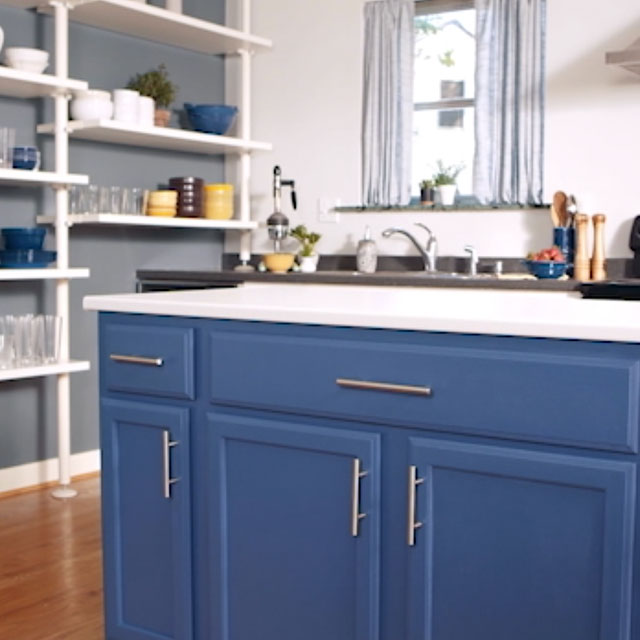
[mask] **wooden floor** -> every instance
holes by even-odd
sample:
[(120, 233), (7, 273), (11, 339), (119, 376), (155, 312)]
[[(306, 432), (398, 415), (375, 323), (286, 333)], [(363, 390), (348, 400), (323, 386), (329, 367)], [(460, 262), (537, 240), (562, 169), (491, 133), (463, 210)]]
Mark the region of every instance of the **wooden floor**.
[(50, 496), (50, 489), (46, 489), (0, 498), (0, 640), (103, 640), (101, 553), (99, 496), (100, 492), (99, 477), (77, 481), (73, 485), (80, 493), (75, 499), (58, 500)]

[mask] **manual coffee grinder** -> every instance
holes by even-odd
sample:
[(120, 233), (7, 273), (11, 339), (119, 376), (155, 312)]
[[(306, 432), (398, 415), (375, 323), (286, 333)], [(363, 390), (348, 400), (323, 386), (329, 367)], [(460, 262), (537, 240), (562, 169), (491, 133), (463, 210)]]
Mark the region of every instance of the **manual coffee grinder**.
[(282, 212), (282, 187), (291, 187), (291, 198), (293, 210), (297, 210), (297, 201), (295, 189), (295, 180), (281, 179), (281, 170), (279, 166), (275, 166), (273, 170), (273, 189), (274, 211), (267, 221), (268, 236), (274, 241), (274, 253), (280, 253), (281, 241), (288, 235), (289, 229), (289, 220)]

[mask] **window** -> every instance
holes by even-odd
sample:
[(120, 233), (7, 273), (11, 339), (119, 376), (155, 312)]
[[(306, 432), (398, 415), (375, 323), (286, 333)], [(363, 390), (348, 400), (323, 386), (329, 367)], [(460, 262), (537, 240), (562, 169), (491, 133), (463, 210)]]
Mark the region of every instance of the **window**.
[(414, 106), (412, 160), (412, 193), (418, 194), (420, 181), (430, 178), (436, 171), (439, 161), (448, 166), (464, 165), (457, 179), (460, 194), (471, 194), (475, 134), (474, 129), (474, 107), (476, 44), (475, 34), (476, 20), (473, 0), (417, 0), (414, 25), (415, 41), (414, 78)]

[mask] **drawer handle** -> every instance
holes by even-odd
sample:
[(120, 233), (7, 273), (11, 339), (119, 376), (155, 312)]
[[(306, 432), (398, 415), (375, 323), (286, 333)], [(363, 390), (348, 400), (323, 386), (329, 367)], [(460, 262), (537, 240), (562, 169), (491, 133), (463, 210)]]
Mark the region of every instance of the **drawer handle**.
[(417, 467), (414, 465), (409, 466), (408, 491), (408, 536), (407, 541), (409, 546), (415, 546), (415, 530), (423, 526), (423, 523), (416, 521), (416, 492), (417, 486), (424, 483), (424, 478), (417, 478)]
[(167, 430), (162, 430), (163, 440), (163, 492), (164, 498), (169, 499), (171, 498), (171, 485), (177, 483), (181, 478), (171, 478), (170, 471), (170, 449), (179, 444), (179, 441), (171, 441), (169, 431)]
[(341, 378), (336, 378), (336, 384), (342, 387), (354, 389), (368, 390), (372, 390), (428, 397), (432, 395), (432, 390), (430, 387), (398, 384)]
[(351, 535), (356, 538), (359, 534), (359, 524), (360, 520), (366, 517), (367, 513), (360, 513), (359, 507), (360, 499), (360, 479), (368, 475), (368, 471), (361, 471), (361, 463), (358, 458), (354, 458), (352, 466), (352, 506), (351, 529)]
[(163, 366), (164, 362), (162, 358), (158, 358), (138, 356), (115, 354), (110, 354), (110, 360), (117, 362), (159, 367)]

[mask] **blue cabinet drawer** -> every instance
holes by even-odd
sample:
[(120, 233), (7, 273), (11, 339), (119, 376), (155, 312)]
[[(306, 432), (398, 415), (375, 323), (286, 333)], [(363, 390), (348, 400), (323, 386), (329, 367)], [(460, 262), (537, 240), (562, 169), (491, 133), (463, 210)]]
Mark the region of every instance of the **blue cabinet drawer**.
[(167, 326), (153, 323), (135, 324), (111, 320), (105, 323), (101, 337), (101, 384), (106, 390), (185, 399), (194, 399), (194, 329), (187, 327)]
[(637, 452), (640, 384), (640, 346), (576, 341), (423, 333), (330, 327), (238, 323), (220, 323), (208, 334), (208, 361), (226, 364), (212, 368), (209, 379), (210, 399), (215, 403), (304, 413), (434, 430), (628, 452)]

